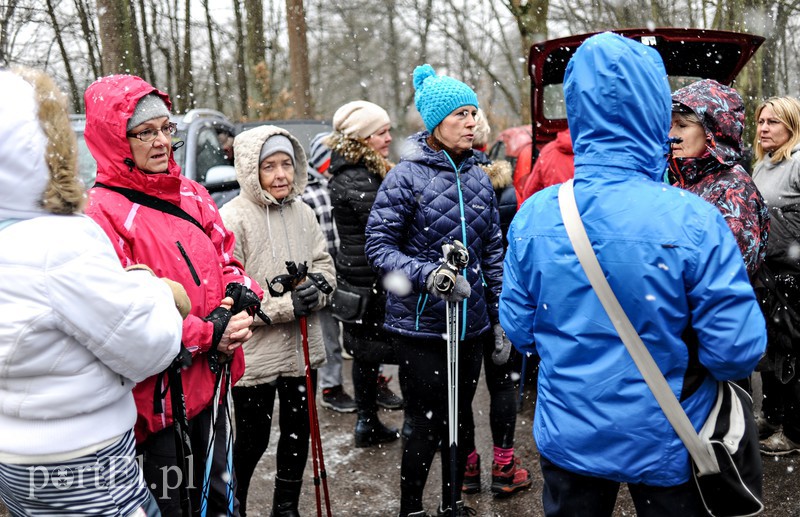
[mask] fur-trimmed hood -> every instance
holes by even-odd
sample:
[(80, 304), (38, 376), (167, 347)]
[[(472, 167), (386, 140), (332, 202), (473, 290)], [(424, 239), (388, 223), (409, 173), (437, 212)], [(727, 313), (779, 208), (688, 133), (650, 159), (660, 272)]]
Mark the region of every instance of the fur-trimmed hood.
[[(329, 173), (333, 176), (342, 168), (361, 163), (372, 173), (383, 179), (389, 170), (394, 167), (394, 164), (386, 160), (363, 140), (347, 137), (341, 133), (334, 132), (324, 139), (323, 143), (330, 148), (334, 154), (332, 158)], [(337, 155), (341, 158), (337, 160)]]
[(513, 177), (512, 168), (510, 162), (503, 160), (499, 160), (486, 164), (479, 164), (479, 166), (487, 175), (490, 179), (494, 190), (500, 190), (512, 185)]
[[(241, 188), (241, 195), (261, 206), (277, 205), (289, 202), (301, 196), (308, 182), (308, 164), (305, 151), (299, 141), (285, 129), (270, 125), (264, 125), (248, 130), (237, 135), (234, 141), (235, 164), (237, 179)], [(273, 135), (284, 135), (291, 141), (294, 151), (295, 162), (294, 166), (295, 170), (292, 189), (288, 196), (280, 202), (261, 187), (259, 176), (259, 157), (262, 146)]]
[(51, 78), (42, 72), (22, 68), (0, 72), (0, 84), (4, 93), (0, 102), (0, 190), (0, 219), (28, 219), (48, 213), (69, 214), (79, 212), (84, 202), (84, 194), (77, 173), (76, 138), (68, 119), (65, 97), (57, 88)]

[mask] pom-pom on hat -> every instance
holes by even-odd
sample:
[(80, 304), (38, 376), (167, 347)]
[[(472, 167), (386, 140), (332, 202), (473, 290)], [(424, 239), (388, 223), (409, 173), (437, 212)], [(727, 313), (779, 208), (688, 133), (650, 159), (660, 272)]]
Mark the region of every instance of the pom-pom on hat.
[(415, 68), (413, 75), (413, 82), (415, 90), (415, 104), (427, 129), (430, 133), (441, 121), (457, 108), (468, 105), (479, 108), (477, 94), (468, 86), (462, 82), (447, 76), (437, 76), (432, 66), (428, 64), (424, 64)]
[(163, 99), (157, 93), (151, 93), (141, 98), (138, 102), (134, 111), (127, 124), (127, 132), (143, 123), (156, 118), (169, 117), (170, 113)]
[(267, 139), (262, 146), (259, 156), (259, 165), (265, 159), (279, 152), (282, 152), (288, 155), (291, 159), (293, 166), (296, 166), (296, 162), (294, 152), (294, 148), (290, 140), (286, 136), (279, 134), (275, 134)]
[(335, 113), (333, 117), (333, 122), (334, 130), (343, 134), (347, 137), (353, 138), (364, 139), (368, 138), (379, 130), (384, 126), (390, 124), (390, 118), (387, 112), (379, 106), (373, 103), (361, 100), (357, 100), (348, 103), (340, 107)]

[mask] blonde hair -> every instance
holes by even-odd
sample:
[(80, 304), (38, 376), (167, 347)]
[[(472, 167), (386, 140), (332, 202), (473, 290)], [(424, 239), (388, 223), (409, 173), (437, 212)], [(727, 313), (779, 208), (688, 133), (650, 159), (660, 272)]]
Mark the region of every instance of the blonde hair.
[[(789, 139), (780, 147), (771, 153), (771, 161), (773, 164), (778, 163), (784, 160), (790, 159), (793, 148), (800, 142), (800, 101), (792, 97), (786, 96), (784, 97), (773, 97), (766, 100), (757, 107), (755, 114), (756, 124), (765, 106), (769, 105), (775, 116), (787, 129), (790, 135)], [(769, 154), (761, 145), (757, 130), (753, 145), (756, 161), (761, 161)]]
[(475, 117), (476, 124), (473, 133), (474, 137), (473, 142), (473, 147), (482, 147), (489, 142), (490, 126), (487, 118), (483, 110), (479, 109)]
[(46, 149), (45, 161), (50, 171), (50, 177), (42, 199), (42, 205), (45, 210), (57, 214), (69, 214), (81, 212), (85, 199), (84, 191), (78, 177), (77, 166), (77, 140), (69, 121), (66, 98), (49, 75), (44, 72), (24, 67), (15, 67), (11, 70), (33, 86), (37, 102), (39, 123), (48, 141)]

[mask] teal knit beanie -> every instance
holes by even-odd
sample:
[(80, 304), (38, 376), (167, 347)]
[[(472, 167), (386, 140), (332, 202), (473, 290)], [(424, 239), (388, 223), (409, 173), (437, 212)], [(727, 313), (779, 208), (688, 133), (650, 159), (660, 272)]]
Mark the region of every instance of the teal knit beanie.
[(447, 76), (437, 76), (432, 66), (427, 64), (416, 67), (413, 73), (413, 82), (415, 90), (415, 104), (424, 122), (426, 129), (430, 132), (446, 117), (457, 108), (468, 105), (479, 108), (477, 94), (468, 86), (462, 82)]

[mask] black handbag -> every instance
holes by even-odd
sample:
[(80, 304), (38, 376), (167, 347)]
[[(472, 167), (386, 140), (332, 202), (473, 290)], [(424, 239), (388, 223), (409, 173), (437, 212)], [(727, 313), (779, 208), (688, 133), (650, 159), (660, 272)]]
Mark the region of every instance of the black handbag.
[(373, 287), (360, 287), (354, 286), (347, 282), (342, 277), (337, 277), (337, 287), (333, 294), (331, 304), (331, 310), (334, 318), (345, 323), (360, 323), (363, 319), (374, 293)]
[(572, 179), (560, 186), (558, 197), (562, 217), (568, 235), (588, 279), (621, 339), (665, 415), (688, 451), (692, 461), (692, 475), (705, 508), (712, 517), (747, 517), (760, 514), (763, 510), (762, 481), (763, 475), (757, 428), (752, 409), (752, 401), (746, 392), (731, 382), (719, 382), (716, 401), (701, 431), (697, 432), (613, 292), (601, 268), (587, 235), (574, 198)]
[(719, 467), (719, 473), (700, 475), (693, 461), (692, 474), (701, 498), (709, 514), (713, 516), (752, 516), (760, 514), (763, 510), (762, 478), (763, 474), (758, 438), (758, 432), (752, 409), (752, 400), (748, 393), (733, 382), (719, 382), (717, 398), (709, 416), (699, 433), (700, 440), (712, 450)]

